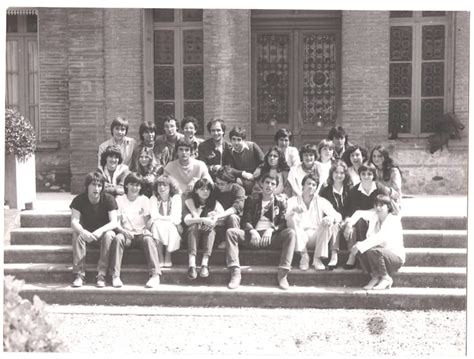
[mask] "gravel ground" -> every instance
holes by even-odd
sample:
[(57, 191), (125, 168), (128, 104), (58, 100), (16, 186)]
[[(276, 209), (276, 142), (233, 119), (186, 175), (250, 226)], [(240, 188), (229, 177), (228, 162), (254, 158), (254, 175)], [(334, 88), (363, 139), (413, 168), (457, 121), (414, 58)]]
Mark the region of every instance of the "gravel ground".
[(116, 353), (165, 354), (270, 355), (339, 355), (350, 356), (354, 355), (375, 356), (385, 355), (408, 356), (464, 356), (466, 348), (466, 312), (422, 311), (391, 311), (371, 310), (311, 309), (187, 308), (177, 308), (57, 306), (51, 305), (48, 310), (50, 319), (58, 325), (58, 332), (72, 353)]

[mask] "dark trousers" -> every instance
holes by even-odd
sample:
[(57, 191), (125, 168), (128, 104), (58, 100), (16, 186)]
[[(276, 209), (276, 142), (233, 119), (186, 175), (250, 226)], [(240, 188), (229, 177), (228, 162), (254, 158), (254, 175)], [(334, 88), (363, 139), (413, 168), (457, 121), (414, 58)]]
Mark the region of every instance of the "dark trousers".
[(111, 231), (106, 231), (97, 242), (87, 243), (81, 235), (75, 232), (74, 231), (72, 240), (73, 262), (73, 274), (78, 274), (83, 277), (85, 276), (85, 272), (84, 268), (86, 256), (86, 249), (87, 245), (98, 247), (100, 247), (100, 254), (97, 269), (99, 275), (106, 275), (110, 262), (110, 250), (112, 242), (115, 236), (115, 232)]
[(199, 227), (200, 226), (196, 224), (192, 224), (188, 229), (187, 235), (188, 249), (188, 254), (196, 256), (197, 254), (197, 250), (199, 242), (203, 242), (201, 243), (203, 250), (203, 255), (211, 256), (214, 242), (216, 235), (215, 228), (209, 231), (205, 231)]
[(399, 257), (389, 250), (385, 248), (379, 247), (375, 247), (370, 249), (363, 253), (358, 252), (357, 257), (363, 271), (370, 274), (373, 277), (381, 277), (386, 275), (390, 275), (398, 270), (402, 266), (403, 262)]
[(217, 244), (218, 244), (225, 241), (226, 230), (230, 228), (240, 228), (240, 218), (237, 214), (233, 214), (220, 221), (219, 221), (215, 228), (216, 234), (216, 240)]
[[(273, 233), (270, 244), (264, 248), (271, 248), (282, 249), (280, 259), (279, 268), (290, 270), (296, 243), (296, 236), (294, 230), (289, 228), (286, 228), (281, 231)], [(254, 247), (250, 242), (250, 233), (238, 228), (231, 228), (226, 231), (226, 259), (227, 267), (240, 267), (239, 256), (239, 244), (245, 247), (254, 249), (258, 249), (262, 247)], [(261, 237), (265, 231), (259, 231)]]
[(355, 224), (353, 227), (353, 232), (351, 237), (348, 241), (348, 249), (352, 248), (352, 247), (356, 242), (361, 241), (366, 239), (369, 223), (366, 219), (360, 218)]
[(161, 270), (160, 268), (157, 247), (156, 243), (151, 236), (145, 235), (136, 235), (132, 238), (126, 238), (122, 233), (118, 233), (113, 242), (111, 250), (113, 254), (112, 273), (113, 276), (120, 276), (121, 267), (124, 250), (126, 248), (137, 247), (143, 249), (147, 260), (149, 275), (160, 274), (161, 276)]

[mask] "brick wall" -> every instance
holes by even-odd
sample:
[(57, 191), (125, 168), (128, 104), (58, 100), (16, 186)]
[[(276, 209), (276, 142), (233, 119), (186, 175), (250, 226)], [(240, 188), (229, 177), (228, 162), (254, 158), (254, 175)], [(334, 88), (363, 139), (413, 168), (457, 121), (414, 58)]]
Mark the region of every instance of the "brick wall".
[(350, 137), (354, 142), (369, 145), (387, 140), (388, 135), (388, 107), (389, 39), (388, 12), (376, 11), (343, 11), (342, 18), (342, 120), (344, 128), (350, 133)]
[[(48, 186), (62, 185), (64, 189), (69, 190), (70, 173), (69, 138), (68, 84), (67, 21), (67, 11), (63, 9), (40, 8), (38, 16), (38, 50), (40, 75), (39, 82), (39, 93), (40, 139), (36, 159), (38, 190), (44, 189), (44, 183)], [(52, 145), (49, 150), (47, 144)]]
[(138, 129), (144, 118), (143, 87), (143, 47), (142, 43), (143, 15), (143, 9), (104, 9), (104, 28), (105, 79), (105, 97), (106, 111), (104, 119), (104, 131), (102, 140), (108, 139), (110, 135), (110, 122), (118, 116), (126, 117), (130, 123), (128, 135), (138, 140)]
[[(250, 10), (205, 10), (203, 17), (204, 47), (204, 102), (205, 124), (214, 117), (219, 117), (225, 119), (228, 130), (235, 124), (246, 128), (249, 138), (251, 137), (250, 114)], [(205, 136), (209, 136), (206, 131)]]
[(71, 132), (70, 137), (71, 159), (71, 170), (72, 176), (71, 191), (75, 193), (82, 190), (85, 174), (97, 167), (97, 153), (98, 145), (103, 139), (105, 111), (105, 82), (104, 59), (104, 9), (68, 9), (67, 13), (69, 42), (68, 40), (69, 66), (68, 70), (69, 82), (69, 116)]

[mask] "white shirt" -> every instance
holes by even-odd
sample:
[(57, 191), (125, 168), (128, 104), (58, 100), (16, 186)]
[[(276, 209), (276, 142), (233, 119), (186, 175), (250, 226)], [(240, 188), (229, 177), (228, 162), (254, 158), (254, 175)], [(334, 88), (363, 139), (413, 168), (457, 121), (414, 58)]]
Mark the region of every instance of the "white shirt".
[(271, 201), (272, 200), (264, 201), (262, 199), (262, 209), (260, 218), (255, 227), (256, 230), (259, 231), (265, 230), (269, 228), (272, 228), (272, 221), (265, 216), (264, 215), (265, 209)]
[(319, 176), (319, 185), (317, 190), (319, 193), (319, 189), (327, 183), (327, 180), (329, 176), (329, 172), (332, 165), (332, 161), (330, 160), (326, 162), (322, 162), (316, 161), (316, 165), (318, 170)]
[(284, 153), (286, 161), (289, 167), (294, 167), (300, 164), (301, 162), (298, 150), (294, 147), (293, 146), (289, 146), (285, 149)]
[(121, 224), (123, 228), (133, 233), (134, 235), (143, 234), (143, 230), (146, 229), (146, 218), (150, 213), (150, 204), (149, 200), (146, 196), (142, 195), (138, 196), (134, 201), (129, 201), (126, 194), (123, 195), (116, 197), (116, 200), (120, 216)]
[[(150, 199), (150, 211), (151, 219), (154, 221), (160, 220), (165, 221), (171, 221), (173, 224), (178, 225), (181, 223), (182, 209), (182, 202), (180, 194), (175, 194), (173, 197), (169, 198), (167, 202), (163, 202), (153, 195)], [(164, 205), (163, 215), (160, 215), (159, 210), (159, 206), (161, 206)], [(170, 213), (167, 213), (168, 203), (171, 200), (171, 208)]]
[[(301, 163), (295, 167), (292, 167), (289, 172), (288, 177), (288, 181), (290, 184), (292, 188), (294, 196), (295, 195), (301, 195), (302, 193), (302, 183), (301, 185), (302, 180), (308, 173), (302, 168), (303, 164)], [(315, 164), (316, 171), (317, 173), (317, 169)]]
[(405, 263), (405, 250), (403, 242), (403, 233), (401, 221), (401, 217), (389, 213), (378, 229), (377, 223), (379, 220), (377, 214), (373, 209), (368, 211), (356, 211), (351, 218), (351, 222), (355, 223), (359, 218), (363, 218), (369, 221), (369, 225), (366, 239), (356, 244), (360, 252), (363, 253), (372, 248), (378, 246), (388, 249), (399, 257)]
[[(324, 216), (326, 216), (332, 219), (332, 221), (339, 222), (342, 220), (341, 214), (336, 211), (328, 200), (315, 194), (308, 208), (304, 202), (302, 196), (294, 196), (288, 199), (287, 210), (285, 218), (287, 221), (292, 216), (297, 224), (298, 222), (302, 229), (316, 229), (319, 227)], [(303, 213), (295, 213), (294, 209), (301, 206), (306, 209)]]

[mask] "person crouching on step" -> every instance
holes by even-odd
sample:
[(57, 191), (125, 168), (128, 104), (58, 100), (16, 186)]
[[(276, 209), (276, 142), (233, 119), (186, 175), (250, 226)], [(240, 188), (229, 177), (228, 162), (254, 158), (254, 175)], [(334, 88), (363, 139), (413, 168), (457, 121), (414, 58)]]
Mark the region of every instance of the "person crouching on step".
[(360, 218), (364, 218), (369, 221), (369, 225), (365, 239), (354, 244), (351, 250), (352, 255), (356, 255), (363, 270), (371, 276), (371, 280), (363, 288), (367, 290), (379, 290), (388, 289), (393, 285), (392, 273), (396, 272), (405, 263), (405, 250), (403, 242), (403, 237), (401, 219), (399, 215), (395, 214), (390, 197), (383, 195), (378, 195), (375, 200), (374, 211), (356, 211), (350, 220), (355, 222)]

